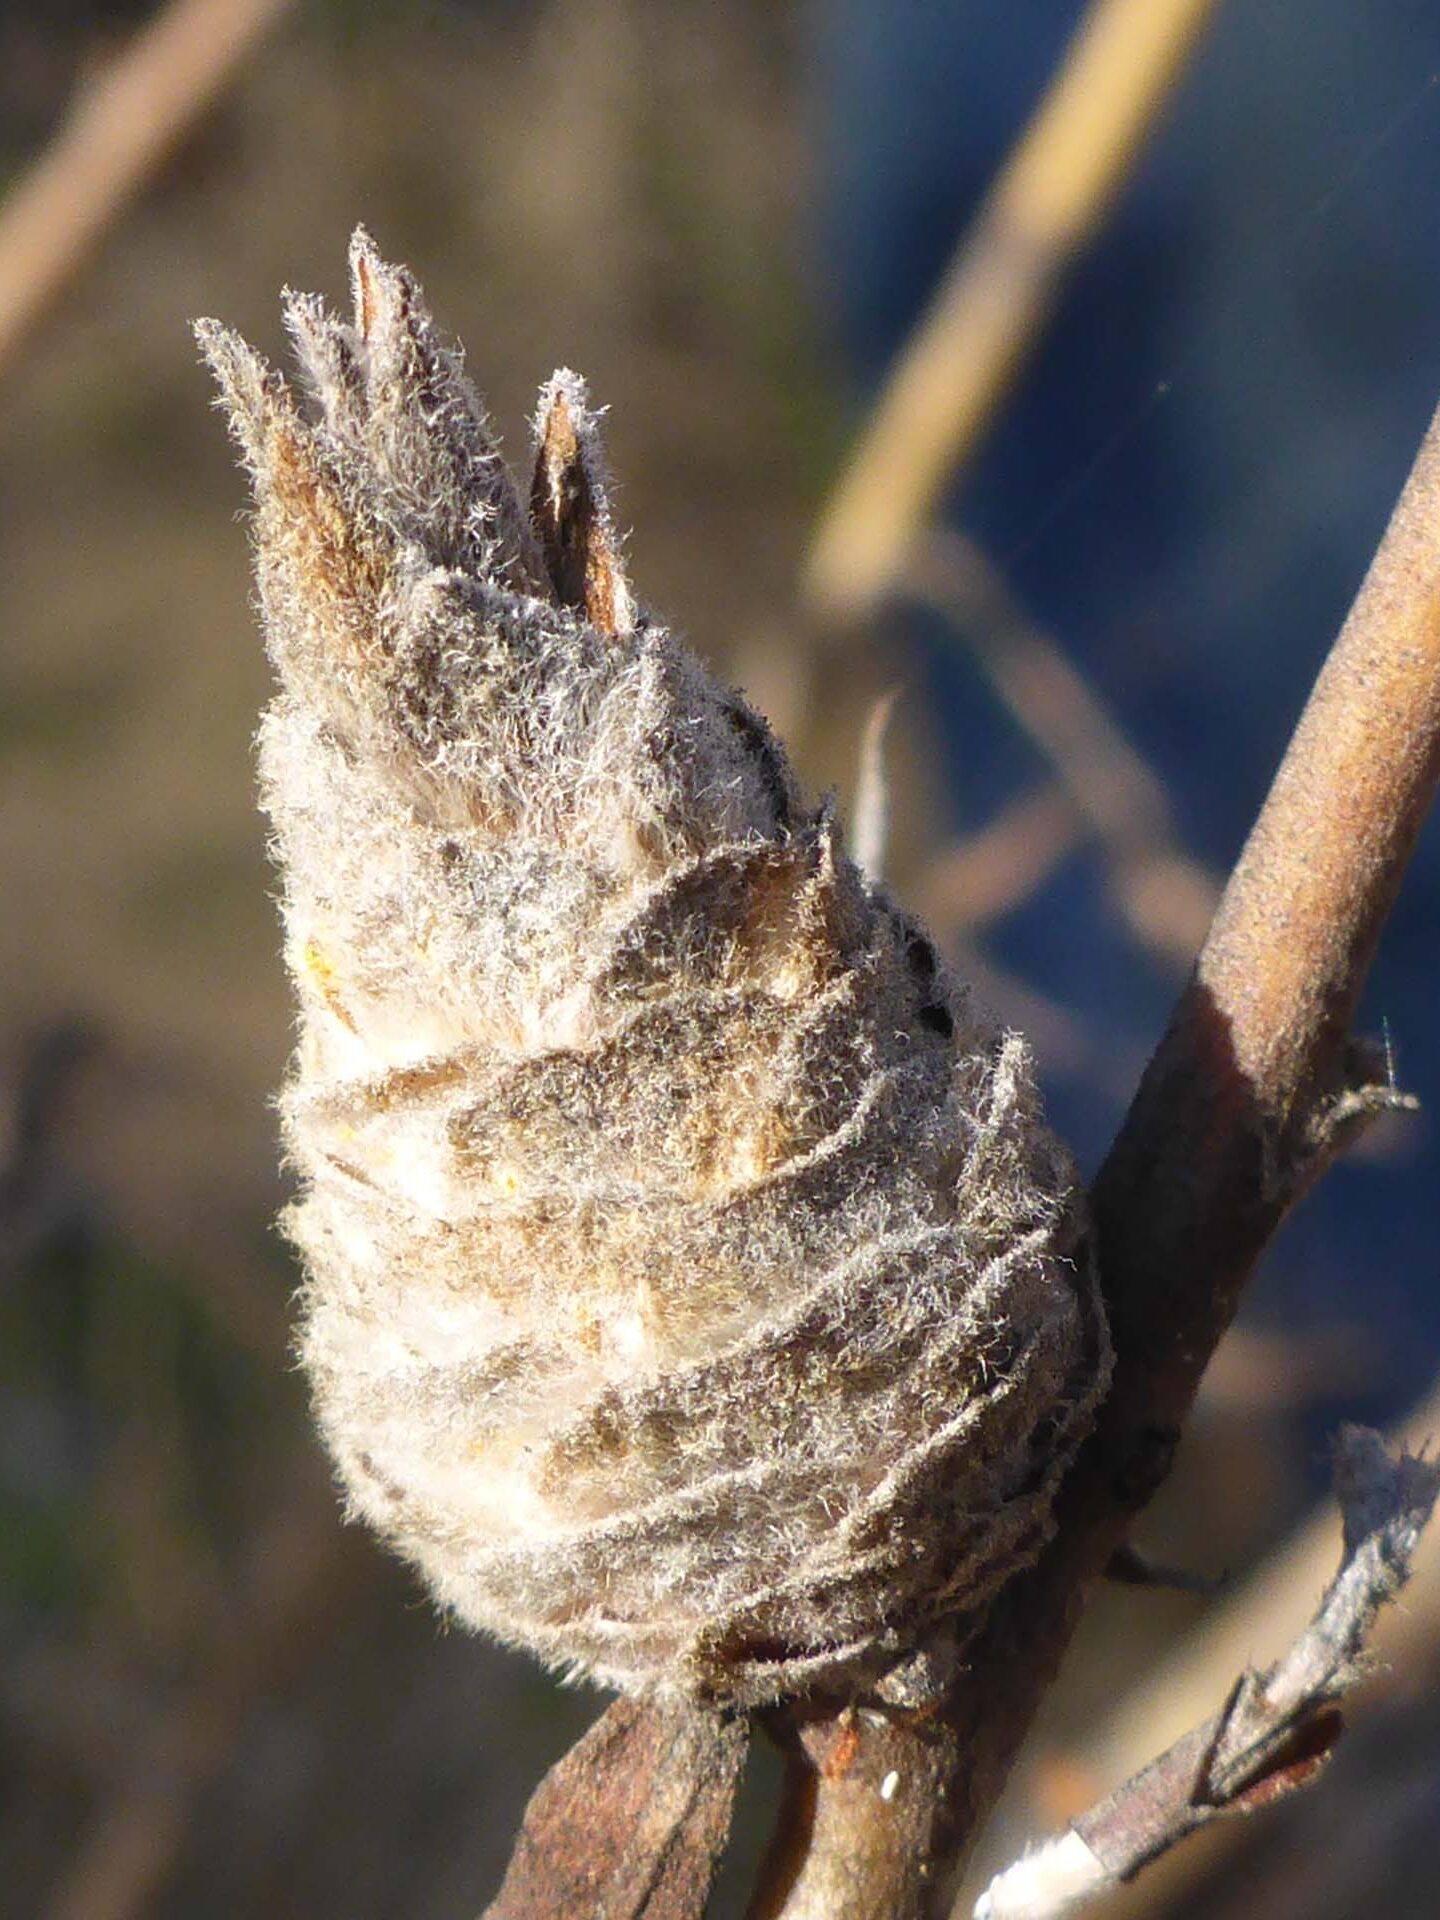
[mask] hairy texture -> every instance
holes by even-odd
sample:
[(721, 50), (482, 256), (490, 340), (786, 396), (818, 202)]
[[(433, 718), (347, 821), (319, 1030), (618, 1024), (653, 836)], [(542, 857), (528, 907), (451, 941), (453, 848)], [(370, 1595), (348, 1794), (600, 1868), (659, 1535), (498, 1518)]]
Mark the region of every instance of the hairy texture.
[(256, 562), (266, 633), (282, 687), (261, 728), (261, 777), (284, 879), (285, 948), (300, 1000), (301, 1040), (282, 1109), (303, 1192), (287, 1221), (307, 1267), (302, 1345), (319, 1419), (356, 1510), (413, 1562), (454, 1615), (611, 1685), (745, 1705), (874, 1678), (944, 1613), (970, 1614), (1045, 1538), (1055, 1486), (1085, 1429), (1108, 1367), (1071, 1162), (1040, 1119), (1025, 1046), (977, 1012), (920, 930), (846, 860), (828, 811), (807, 811), (767, 724), (634, 605), (584, 384), (563, 371), (542, 392), (529, 500), (513, 486), (457, 351), (436, 333), (413, 280), (356, 235), (353, 325), (303, 296), (286, 301), (311, 410), (241, 340), (210, 322), (199, 330), (256, 489)]

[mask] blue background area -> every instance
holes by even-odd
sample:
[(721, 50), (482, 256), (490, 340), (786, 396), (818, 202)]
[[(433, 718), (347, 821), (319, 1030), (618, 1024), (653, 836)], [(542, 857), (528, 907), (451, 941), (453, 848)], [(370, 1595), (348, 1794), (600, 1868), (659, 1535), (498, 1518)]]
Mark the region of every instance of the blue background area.
[[(1233, 0), (1218, 13), (1118, 206), (1070, 276), (1043, 339), (952, 507), (1101, 695), (1166, 784), (1184, 845), (1219, 871), (1233, 863), (1329, 641), (1345, 615), (1440, 389), (1440, 15), (1417, 0), (1358, 7), (1350, 0)], [(909, 330), (984, 190), (1051, 76), (1081, 9), (1044, 0), (998, 7), (841, 0), (810, 14), (822, 180), (814, 247), (862, 404)], [(1440, 1331), (1433, 1123), (1422, 1118), (1386, 1159), (1343, 1166), (1303, 1208), (1268, 1262), (1248, 1311), (1274, 1326), (1363, 1322), (1378, 1354), (1372, 1387), (1343, 1411), (1376, 1417), (1401, 1409), (1431, 1379)], [(1108, 911), (1096, 860), (1073, 860), (991, 936), (997, 957), (1127, 1050), (1153, 1045), (1175, 990)], [(1440, 1007), (1435, 989), (1440, 910), (1440, 837), (1431, 823), (1388, 929), (1365, 1001), (1365, 1026), (1389, 1028), (1401, 1081), (1433, 1111), (1440, 1097)], [(1033, 779), (1036, 759), (961, 653), (916, 617), (912, 628), (931, 664), (949, 738), (957, 813), (975, 823)], [(1050, 1088), (1056, 1114), (1089, 1169), (1098, 1162), (1120, 1116), (1114, 1093), (1074, 1082)], [(1317, 1437), (1338, 1408), (1313, 1409)]]

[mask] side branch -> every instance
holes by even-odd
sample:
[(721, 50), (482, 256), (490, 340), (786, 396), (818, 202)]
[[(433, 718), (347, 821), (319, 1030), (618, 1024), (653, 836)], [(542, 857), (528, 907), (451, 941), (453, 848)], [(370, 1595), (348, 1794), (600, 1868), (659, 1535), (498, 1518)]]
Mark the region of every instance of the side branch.
[(1429, 430), (1379, 551), (1316, 688), (1219, 910), (1204, 950), (1092, 1193), (1095, 1239), (1117, 1358), (1114, 1389), (1058, 1503), (1056, 1537), (1038, 1562), (1011, 1584), (966, 1652), (965, 1667), (941, 1712), (861, 1718), (842, 1778), (804, 1767), (804, 1754), (826, 1746), (826, 1723), (811, 1716), (787, 1737), (794, 1775), (789, 1838), (756, 1910), (768, 1917), (895, 1920), (945, 1912), (950, 1875), (994, 1801), (1078, 1618), (1084, 1595), (1164, 1476), (1202, 1374), (1275, 1227), (1358, 1125), (1397, 1096), (1371, 1083), (1348, 1030), (1365, 973), (1440, 774), (1440, 420)]
[(1311, 1780), (1323, 1765), (1343, 1725), (1335, 1703), (1364, 1672), (1368, 1635), (1380, 1606), (1395, 1598), (1409, 1576), (1413, 1556), (1440, 1489), (1440, 1467), (1408, 1454), (1391, 1461), (1378, 1434), (1352, 1426), (1342, 1430), (1336, 1452), (1336, 1487), (1344, 1517), (1343, 1562), (1308, 1627), (1263, 1675), (1246, 1669), (1220, 1708), (1056, 1839), (999, 1875), (975, 1907), (975, 1920), (1057, 1920), (1094, 1895), (1126, 1878), (1216, 1816), (1266, 1805)]

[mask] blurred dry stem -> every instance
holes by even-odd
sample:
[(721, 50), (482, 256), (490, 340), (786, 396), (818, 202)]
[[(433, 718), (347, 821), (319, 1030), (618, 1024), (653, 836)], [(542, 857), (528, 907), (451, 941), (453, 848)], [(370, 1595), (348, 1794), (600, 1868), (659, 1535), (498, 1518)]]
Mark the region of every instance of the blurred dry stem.
[(1054, 1540), (992, 1610), (941, 1713), (862, 1719), (843, 1771), (824, 1765), (842, 1716), (813, 1705), (783, 1734), (791, 1776), (782, 1834), (754, 1912), (768, 1920), (915, 1920), (944, 1911), (952, 1873), (991, 1808), (1078, 1619), (1085, 1594), (1165, 1476), (1204, 1369), (1279, 1222), (1357, 1130), (1396, 1099), (1389, 1085), (1370, 1085), (1349, 1028), (1363, 980), (1440, 773), (1440, 417), (1429, 430), (1367, 578), (1322, 673), (1218, 912), (1212, 931), (1092, 1192), (1097, 1250), (1117, 1358), (1114, 1388), (1061, 1496)]
[[(1018, 605), (999, 572), (973, 540), (949, 530), (933, 532), (915, 552), (906, 572), (905, 588), (951, 621), (1018, 722), (1053, 765), (1072, 812), (1072, 840), (1083, 831), (1093, 835), (1106, 854), (1116, 906), (1139, 941), (1173, 967), (1189, 970), (1219, 898), (1219, 882), (1178, 849), (1163, 784), (1061, 649)], [(1058, 821), (1048, 816), (1039, 821), (1059, 858)]]
[(917, 902), (927, 922), (964, 927), (973, 932), (999, 919), (1026, 900), (1077, 846), (1081, 827), (1073, 801), (1058, 783), (1038, 786), (1018, 798), (976, 830), (961, 837), (933, 857), (916, 883)]
[(1217, 1816), (1269, 1804), (1315, 1778), (1343, 1728), (1335, 1703), (1360, 1679), (1375, 1617), (1406, 1583), (1440, 1486), (1437, 1464), (1405, 1452), (1392, 1459), (1379, 1435), (1359, 1427), (1343, 1428), (1336, 1447), (1335, 1482), (1344, 1521), (1343, 1561), (1312, 1618), (1281, 1657), (1261, 1674), (1243, 1660), (1238, 1679), (1228, 1682), (1222, 1705), (1051, 1842), (996, 1878), (975, 1907), (975, 1920), (1057, 1920), (1105, 1888), (1124, 1880)]
[(867, 717), (861, 738), (851, 836), (853, 858), (873, 882), (883, 880), (889, 840), (890, 796), (885, 759), (890, 723), (900, 691), (899, 687), (889, 689), (875, 701)]
[(217, 96), (260, 36), (286, 12), (292, 0), (170, 0), (112, 61), (77, 89), (69, 115), (48, 146), (0, 204), (0, 373), (4, 370), (110, 226), (174, 146)]
[(902, 570), (913, 538), (972, 453), (1038, 335), (1064, 269), (1102, 221), (1214, 9), (1215, 0), (1092, 0), (1049, 91), (978, 212), (924, 317), (895, 366), (823, 514), (806, 563), (803, 594), (825, 618), (857, 619), (874, 609)]

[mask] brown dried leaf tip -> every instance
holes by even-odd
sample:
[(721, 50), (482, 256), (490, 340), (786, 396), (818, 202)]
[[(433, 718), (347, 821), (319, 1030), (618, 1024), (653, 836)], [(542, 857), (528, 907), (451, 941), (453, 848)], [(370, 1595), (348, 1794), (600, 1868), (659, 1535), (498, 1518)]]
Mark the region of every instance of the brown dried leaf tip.
[(283, 1098), (287, 1144), (303, 1186), (287, 1225), (306, 1262), (301, 1343), (319, 1420), (351, 1499), (459, 1617), (615, 1686), (751, 1705), (810, 1688), (863, 1685), (947, 1611), (974, 1610), (1045, 1538), (1054, 1489), (1088, 1423), (1108, 1365), (1071, 1162), (1041, 1120), (1025, 1045), (980, 1014), (919, 929), (844, 856), (828, 812), (807, 810), (767, 724), (633, 605), (611, 516), (594, 415), (576, 377), (560, 372), (543, 391), (527, 512), (456, 350), (436, 331), (412, 278), (355, 236), (353, 320), (292, 294), (285, 305), (311, 407), (223, 327), (199, 328), (254, 485), (256, 565), (268, 644), (281, 685), (260, 732), (261, 781), (283, 875), (286, 952), (300, 1003), (300, 1042)]
[(599, 632), (614, 636), (627, 633), (634, 627), (634, 607), (620, 563), (618, 544), (607, 503), (603, 456), (584, 381), (562, 368), (542, 390), (536, 422), (536, 455), (531, 495), (531, 514), (554, 590), (561, 603), (580, 611)]

